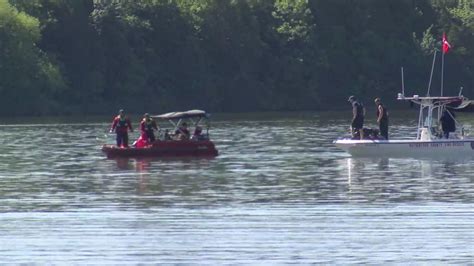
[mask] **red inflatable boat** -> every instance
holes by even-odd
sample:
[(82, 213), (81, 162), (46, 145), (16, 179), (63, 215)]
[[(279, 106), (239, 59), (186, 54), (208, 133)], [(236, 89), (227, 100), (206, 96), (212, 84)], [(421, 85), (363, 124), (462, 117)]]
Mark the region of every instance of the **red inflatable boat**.
[[(135, 157), (213, 157), (219, 154), (214, 144), (209, 137), (209, 115), (205, 111), (197, 110), (190, 110), (192, 111), (167, 113), (162, 115), (151, 116), (155, 119), (167, 120), (172, 124), (174, 129), (170, 132), (169, 130), (165, 130), (160, 126), (160, 132), (156, 142), (143, 144), (141, 137), (136, 141), (134, 146), (126, 148), (107, 144), (102, 146), (102, 150), (108, 158)], [(183, 130), (183, 125), (187, 125), (187, 121), (194, 129), (193, 134), (190, 134), (186, 126)], [(206, 121), (206, 132), (203, 132), (200, 123)]]
[(129, 157), (163, 157), (188, 156), (192, 157), (197, 156), (207, 156), (211, 157), (219, 155), (212, 141), (206, 140), (202, 141), (184, 140), (170, 140), (168, 141), (157, 141), (148, 146), (140, 148), (135, 147), (123, 148), (112, 145), (103, 145), (102, 150), (107, 156), (108, 158)]

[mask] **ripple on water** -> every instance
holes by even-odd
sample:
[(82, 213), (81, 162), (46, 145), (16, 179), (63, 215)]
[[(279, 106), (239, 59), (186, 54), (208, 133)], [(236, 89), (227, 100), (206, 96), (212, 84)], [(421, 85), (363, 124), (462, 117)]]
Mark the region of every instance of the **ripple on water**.
[[(352, 158), (332, 146), (332, 140), (346, 133), (348, 120), (345, 116), (306, 113), (302, 114), (281, 114), (277, 116), (239, 117), (231, 119), (221, 118), (213, 123), (212, 136), (221, 155), (213, 159), (203, 159), (107, 160), (100, 151), (100, 143), (113, 143), (113, 138), (102, 133), (110, 124), (27, 124), (0, 127), (0, 134), (5, 143), (0, 159), (0, 244), (0, 261), (16, 263), (192, 263), (198, 261), (203, 264), (232, 263), (307, 263), (338, 264), (357, 263), (372, 264), (393, 263), (397, 264), (428, 263), (468, 264), (472, 262), (474, 182), (472, 159), (462, 161), (367, 158), (363, 159)], [(395, 117), (391, 133), (395, 137), (409, 137), (414, 121), (404, 121)]]

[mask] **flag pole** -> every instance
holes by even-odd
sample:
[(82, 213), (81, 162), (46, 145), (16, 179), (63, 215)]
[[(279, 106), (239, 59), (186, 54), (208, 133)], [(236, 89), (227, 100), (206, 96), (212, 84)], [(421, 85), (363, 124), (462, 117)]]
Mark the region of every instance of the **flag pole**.
[(441, 74), (441, 96), (443, 96), (444, 80), (444, 56), (445, 54), (443, 50), (442, 55), (442, 59)]
[(442, 41), (442, 47), (441, 45), (442, 51), (442, 59), (441, 76), (441, 96), (443, 96), (444, 82), (444, 55), (448, 52), (451, 47), (447, 40), (445, 32), (443, 32)]

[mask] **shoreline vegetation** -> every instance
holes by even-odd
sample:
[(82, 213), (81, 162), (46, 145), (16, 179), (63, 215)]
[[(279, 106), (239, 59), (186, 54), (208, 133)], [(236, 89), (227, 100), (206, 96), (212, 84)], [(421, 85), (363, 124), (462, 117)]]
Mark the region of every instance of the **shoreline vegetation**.
[[(392, 109), (397, 105), (395, 97), (401, 88), (400, 67), (404, 66), (406, 94), (422, 94), (426, 93), (434, 49), (440, 50), (442, 32), (446, 33), (452, 48), (445, 57), (444, 94), (457, 95), (461, 86), (465, 96), (471, 97), (474, 81), (474, 2), (467, 0), (410, 0), (390, 1), (370, 0), (364, 1), (334, 0), (252, 0), (232, 1), (210, 0), (138, 0), (134, 1), (52, 0), (0, 0), (0, 116), (113, 115), (122, 107), (129, 113), (162, 113), (176, 110), (203, 109), (212, 113), (341, 110), (348, 107), (346, 100), (349, 95), (357, 95), (367, 106), (371, 106), (375, 97), (380, 97)], [(440, 69), (436, 69), (431, 90), (432, 94), (439, 92)]]

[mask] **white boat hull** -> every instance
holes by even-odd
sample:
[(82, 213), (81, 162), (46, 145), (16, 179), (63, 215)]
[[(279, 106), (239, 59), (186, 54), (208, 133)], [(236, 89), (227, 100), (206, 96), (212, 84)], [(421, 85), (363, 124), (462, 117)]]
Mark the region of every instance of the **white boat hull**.
[(337, 147), (347, 152), (353, 156), (364, 157), (439, 157), (450, 158), (454, 156), (458, 157), (469, 156), (474, 156), (474, 139), (443, 139), (426, 141), (418, 140), (362, 140), (340, 139), (333, 142)]

